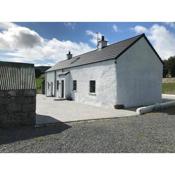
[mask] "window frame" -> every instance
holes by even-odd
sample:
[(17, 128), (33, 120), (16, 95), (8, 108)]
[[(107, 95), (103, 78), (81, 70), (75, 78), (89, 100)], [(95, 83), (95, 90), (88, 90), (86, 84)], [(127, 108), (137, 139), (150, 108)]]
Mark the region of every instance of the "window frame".
[[(89, 81), (89, 92), (90, 94), (96, 94), (96, 81), (95, 80), (91, 80)], [(94, 83), (93, 85), (92, 83)], [(93, 86), (93, 87), (92, 87)], [(93, 89), (92, 89), (93, 88)]]
[[(77, 91), (77, 80), (73, 80), (73, 86), (72, 90), (75, 91)], [(75, 84), (74, 85), (74, 83), (75, 83)]]

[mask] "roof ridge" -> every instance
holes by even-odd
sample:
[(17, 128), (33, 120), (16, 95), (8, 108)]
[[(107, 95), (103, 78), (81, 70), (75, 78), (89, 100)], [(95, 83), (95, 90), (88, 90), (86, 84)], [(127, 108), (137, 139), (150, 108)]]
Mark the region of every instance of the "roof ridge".
[[(141, 38), (145, 36), (145, 34), (143, 33), (139, 35), (138, 35), (122, 40), (109, 45), (103, 49), (99, 50), (100, 51), (98, 52), (97, 53), (98, 49), (93, 50), (79, 55), (73, 57), (69, 60), (67, 59), (57, 62), (55, 65), (46, 71), (47, 72), (54, 70), (58, 65), (65, 63), (69, 63), (70, 60), (72, 60), (76, 62), (75, 60), (80, 57), (80, 61), (82, 56), (83, 57), (84, 55), (88, 55), (88, 53), (91, 55), (98, 53), (101, 53), (102, 51), (102, 53), (107, 50), (114, 48), (109, 46), (115, 45), (117, 47), (118, 45), (122, 45), (119, 43), (126, 42), (127, 44), (127, 40), (129, 42), (127, 47), (123, 50), (126, 51), (126, 49), (127, 49), (135, 43), (135, 41), (137, 41)], [(117, 55), (116, 55), (112, 58), (111, 56), (111, 59), (116, 59)], [(122, 51), (122, 52), (118, 54), (120, 55), (124, 52)]]
[[(112, 45), (117, 44), (121, 42), (129, 40), (137, 37), (141, 37), (145, 35), (144, 33), (138, 35), (128, 38), (127, 38), (123, 40), (121, 40), (119, 41), (106, 46), (105, 48), (106, 48)], [(78, 57), (84, 55), (84, 54), (92, 52), (97, 50), (99, 49), (94, 49), (96, 50), (89, 51), (85, 53), (77, 55), (71, 58), (73, 58)], [(64, 59), (63, 61), (65, 61)]]
[(118, 43), (126, 41), (137, 37), (139, 38), (145, 35), (144, 33), (137, 35), (133, 37), (132, 37), (122, 40), (119, 41), (111, 44), (106, 47), (116, 44), (118, 44)]
[[(125, 48), (121, 53), (116, 56), (116, 59), (122, 55), (124, 53), (131, 47), (139, 40), (143, 37), (146, 37), (145, 34), (140, 34), (142, 35), (138, 35), (137, 38), (138, 39), (136, 39), (131, 43), (129, 44), (131, 45), (127, 45), (129, 46)], [(134, 38), (134, 37), (133, 36), (133, 38)], [(131, 39), (132, 39), (132, 38), (131, 37)]]

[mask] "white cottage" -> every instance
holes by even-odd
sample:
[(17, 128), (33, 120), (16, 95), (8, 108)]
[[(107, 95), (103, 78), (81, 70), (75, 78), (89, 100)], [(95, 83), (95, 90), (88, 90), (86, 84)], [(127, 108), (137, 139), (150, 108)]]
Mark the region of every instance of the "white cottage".
[(161, 101), (161, 88), (163, 64), (162, 60), (144, 34), (143, 34), (109, 45), (108, 45), (103, 36), (101, 40), (98, 44), (98, 49), (73, 57), (70, 51), (67, 55), (67, 60), (61, 61), (51, 68), (46, 73), (46, 96), (54, 96), (58, 98), (72, 99), (80, 103), (84, 103), (99, 106), (105, 106), (118, 108), (119, 107), (132, 107), (153, 104)]

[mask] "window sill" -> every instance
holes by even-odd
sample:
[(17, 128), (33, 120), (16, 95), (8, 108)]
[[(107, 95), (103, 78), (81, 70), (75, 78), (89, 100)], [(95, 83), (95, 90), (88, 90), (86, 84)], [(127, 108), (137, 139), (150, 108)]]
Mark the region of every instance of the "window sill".
[(89, 95), (96, 96), (96, 93), (89, 93)]
[(71, 90), (75, 93), (78, 91), (76, 90)]

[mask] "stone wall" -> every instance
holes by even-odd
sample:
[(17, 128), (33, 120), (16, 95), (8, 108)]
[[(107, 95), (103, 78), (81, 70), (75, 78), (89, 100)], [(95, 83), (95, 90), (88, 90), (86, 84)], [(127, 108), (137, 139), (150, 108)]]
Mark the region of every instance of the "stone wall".
[(162, 81), (164, 83), (175, 83), (175, 78), (163, 78)]
[(8, 90), (4, 91), (0, 91), (0, 127), (20, 126), (27, 125), (35, 125), (35, 121), (36, 113), (35, 114), (36, 106), (36, 91), (34, 90)]

